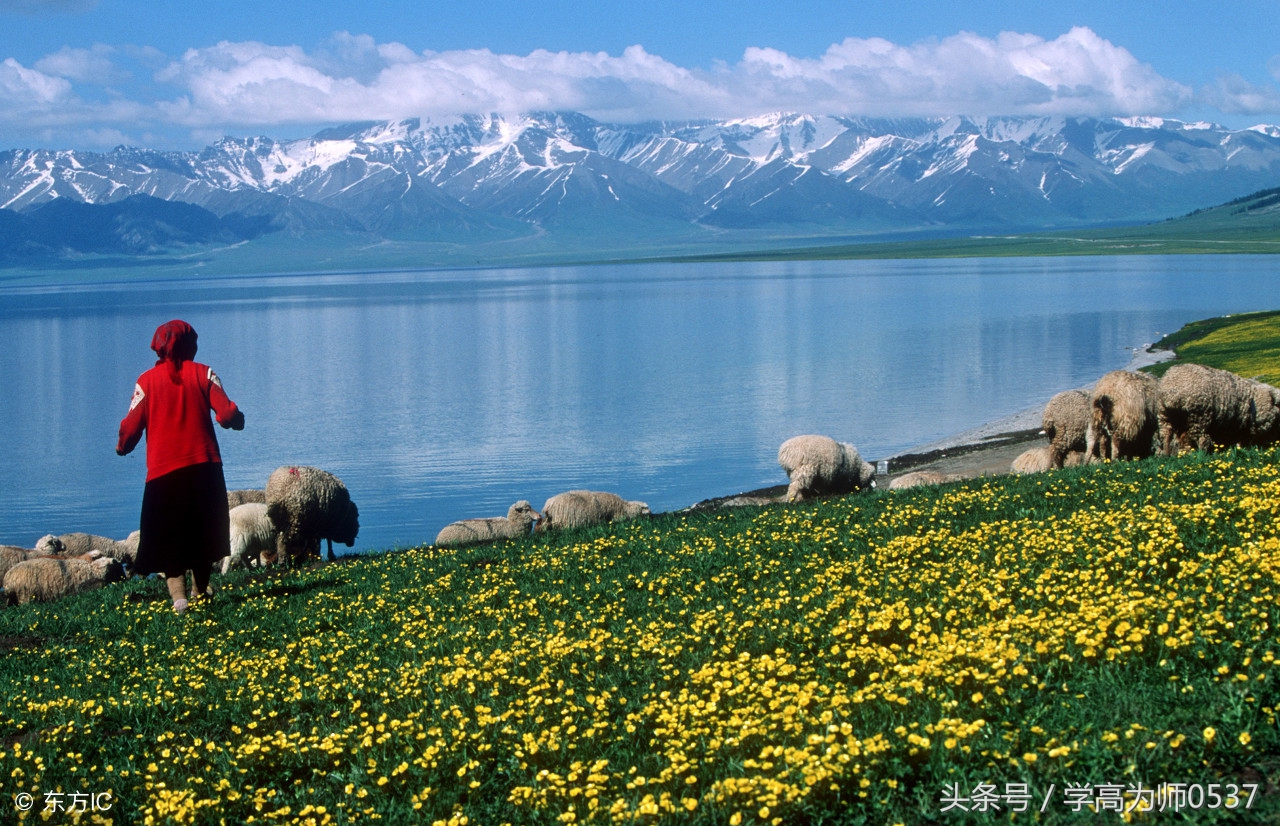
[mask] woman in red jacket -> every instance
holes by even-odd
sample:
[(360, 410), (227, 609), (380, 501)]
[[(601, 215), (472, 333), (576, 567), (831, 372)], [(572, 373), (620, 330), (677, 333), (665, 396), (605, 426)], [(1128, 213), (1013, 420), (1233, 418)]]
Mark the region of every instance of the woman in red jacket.
[(209, 413), (212, 409), (220, 426), (236, 430), (244, 429), (244, 415), (225, 393), (213, 369), (193, 361), (197, 348), (197, 334), (186, 321), (174, 320), (158, 327), (150, 345), (158, 357), (156, 365), (138, 378), (128, 413), (121, 423), (116, 453), (123, 456), (132, 451), (146, 431), (147, 474), (141, 511), (140, 540), (133, 572), (141, 574), (164, 573), (176, 613), (187, 609), (186, 571), (193, 571), (192, 598), (207, 596), (211, 565), (229, 552), (229, 522), (225, 483), (219, 449)]

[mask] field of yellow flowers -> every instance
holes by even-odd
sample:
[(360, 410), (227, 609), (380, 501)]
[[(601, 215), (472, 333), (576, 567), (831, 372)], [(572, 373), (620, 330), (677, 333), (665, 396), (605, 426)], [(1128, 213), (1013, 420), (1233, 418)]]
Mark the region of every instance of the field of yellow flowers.
[(137, 580), (63, 602), (0, 610), (0, 818), (59, 823), (828, 824), (1039, 822), (1274, 822), (1280, 814), (1280, 732), (1277, 721), (1280, 639), (1280, 450), (1150, 460), (786, 505), (661, 516), (612, 527), (461, 550), (419, 548), (289, 572), (245, 573), (224, 578), (215, 603), (175, 616), (158, 582)]

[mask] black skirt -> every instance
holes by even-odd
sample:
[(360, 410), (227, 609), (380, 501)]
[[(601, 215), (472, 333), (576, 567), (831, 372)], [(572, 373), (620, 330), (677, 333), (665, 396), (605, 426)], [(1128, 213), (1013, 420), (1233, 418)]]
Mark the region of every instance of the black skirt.
[(175, 575), (212, 564), (229, 553), (229, 515), (224, 474), (221, 463), (203, 463), (182, 468), (149, 481), (145, 485), (140, 522), (140, 537), (134, 572), (141, 575), (156, 573)]

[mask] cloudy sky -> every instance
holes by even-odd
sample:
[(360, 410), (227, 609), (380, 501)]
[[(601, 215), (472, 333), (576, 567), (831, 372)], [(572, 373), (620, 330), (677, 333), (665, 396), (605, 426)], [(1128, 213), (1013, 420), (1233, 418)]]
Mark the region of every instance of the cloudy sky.
[(0, 0), (0, 148), (108, 148), (121, 143), (195, 150), (225, 135), (305, 136), (329, 124), (416, 116), (440, 120), (461, 113), (569, 109), (611, 122), (704, 117), (746, 117), (776, 111), (853, 115), (1142, 115), (1214, 121), (1233, 127), (1280, 122), (1280, 6), (1273, 0), (1085, 0), (1039, 4), (1022, 0), (634, 0), (538, 2), (507, 0), (220, 0)]

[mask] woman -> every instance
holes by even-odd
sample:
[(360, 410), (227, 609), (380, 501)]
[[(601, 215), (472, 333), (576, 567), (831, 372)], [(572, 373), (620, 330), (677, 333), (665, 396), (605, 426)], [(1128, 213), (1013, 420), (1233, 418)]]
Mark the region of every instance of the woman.
[(208, 412), (212, 410), (220, 426), (241, 431), (245, 416), (227, 396), (212, 368), (192, 361), (197, 351), (197, 334), (187, 322), (175, 319), (157, 328), (150, 347), (159, 356), (156, 365), (138, 378), (128, 413), (121, 423), (116, 453), (123, 456), (132, 451), (145, 431), (147, 435), (147, 474), (140, 519), (141, 538), (133, 572), (143, 575), (158, 572), (164, 573), (175, 612), (183, 613), (187, 607), (186, 571), (193, 571), (192, 599), (207, 597), (211, 565), (229, 551), (229, 522), (225, 483), (216, 435)]

